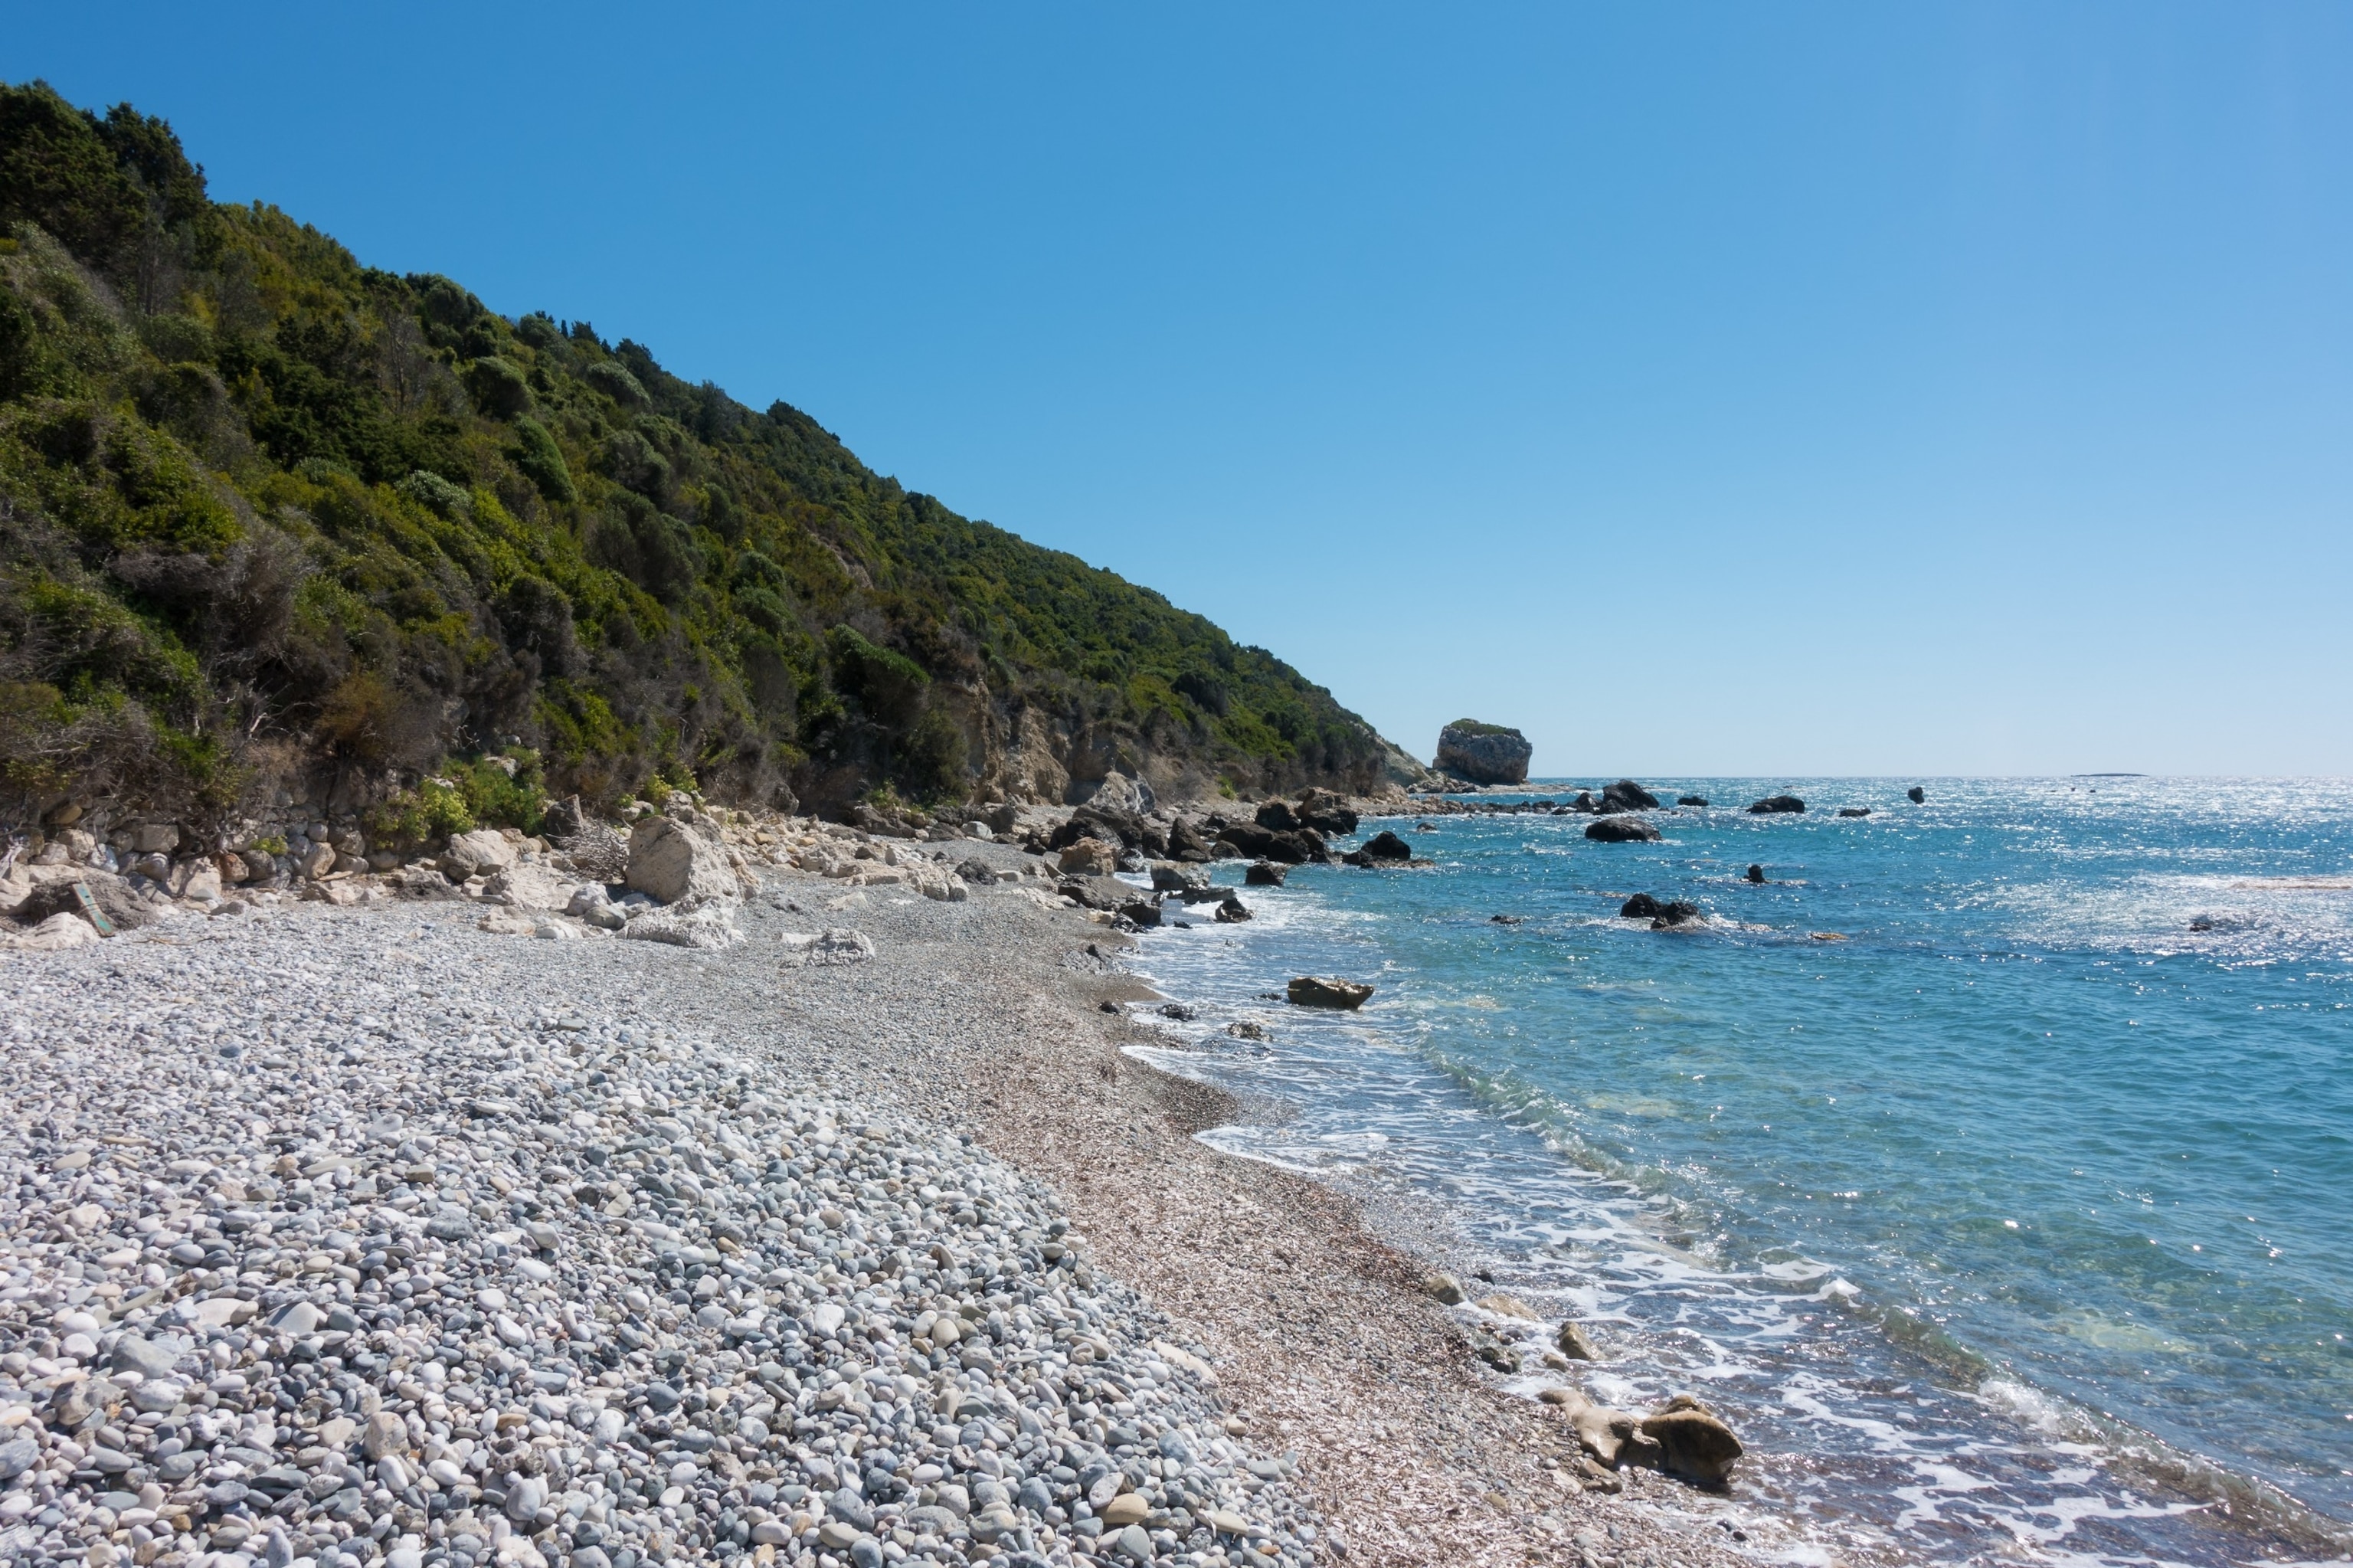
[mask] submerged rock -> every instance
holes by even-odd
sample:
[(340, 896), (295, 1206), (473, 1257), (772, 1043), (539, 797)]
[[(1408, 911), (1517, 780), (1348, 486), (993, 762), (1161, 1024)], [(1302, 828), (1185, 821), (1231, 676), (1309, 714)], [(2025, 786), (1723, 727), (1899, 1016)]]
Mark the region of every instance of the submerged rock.
[(1839, 809), (1836, 815), (1842, 819), (1855, 819), (1865, 818), (1872, 814), (1869, 807), (1850, 807)]
[(1711, 804), (1706, 797), (1694, 795), (1678, 796), (1677, 806), (1704, 808)]

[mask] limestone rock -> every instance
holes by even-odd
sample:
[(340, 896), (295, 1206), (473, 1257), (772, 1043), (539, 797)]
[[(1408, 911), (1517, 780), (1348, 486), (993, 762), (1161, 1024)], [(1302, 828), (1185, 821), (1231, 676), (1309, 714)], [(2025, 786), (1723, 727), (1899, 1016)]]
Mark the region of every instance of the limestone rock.
[(1601, 798), (1601, 809), (1606, 813), (1657, 810), (1662, 805), (1658, 798), (1630, 779), (1622, 779), (1605, 787)]
[(492, 874), (486, 885), (484, 892), (513, 907), (533, 909), (567, 909), (578, 885), (567, 878), (558, 877), (541, 862), (519, 862)]
[(440, 859), (441, 868), (454, 881), (463, 881), (477, 875), (488, 875), (514, 863), (518, 856), (517, 846), (496, 831), (484, 829), (459, 834), (450, 840)]
[(1707, 1489), (1721, 1489), (1728, 1484), (1730, 1466), (1745, 1450), (1728, 1425), (1690, 1395), (1679, 1395), (1641, 1422), (1641, 1433), (1658, 1445), (1657, 1465), (1662, 1471)]
[(1118, 850), (1114, 845), (1094, 838), (1082, 838), (1062, 850), (1057, 868), (1066, 874), (1083, 876), (1109, 876), (1118, 869)]
[(787, 934), (782, 938), (786, 954), (796, 956), (802, 964), (812, 967), (831, 967), (868, 962), (875, 954), (875, 945), (866, 934), (850, 927), (834, 927), (815, 935)]
[(1658, 829), (1638, 817), (1628, 815), (1615, 815), (1601, 817), (1588, 825), (1584, 836), (1592, 841), (1603, 842), (1657, 842), (1662, 836)]
[(1555, 1342), (1561, 1354), (1575, 1360), (1597, 1361), (1602, 1359), (1597, 1346), (1583, 1328), (1575, 1322), (1564, 1321), (1556, 1333)]
[(1296, 977), (1288, 983), (1287, 997), (1292, 1004), (1345, 1010), (1357, 1010), (1375, 991), (1372, 986), (1333, 977)]
[(1437, 769), (1476, 784), (1516, 784), (1525, 782), (1532, 747), (1520, 731), (1465, 718), (1445, 726), (1440, 735), (1436, 758)]
[(630, 835), (627, 885), (669, 905), (690, 898), (710, 899), (740, 897), (742, 884), (722, 844), (664, 816), (648, 816), (638, 820)]
[(1347, 834), (1356, 832), (1359, 821), (1357, 812), (1347, 805), (1346, 800), (1335, 791), (1323, 789), (1309, 789), (1302, 793), (1293, 812), (1299, 825), (1314, 829), (1325, 834)]

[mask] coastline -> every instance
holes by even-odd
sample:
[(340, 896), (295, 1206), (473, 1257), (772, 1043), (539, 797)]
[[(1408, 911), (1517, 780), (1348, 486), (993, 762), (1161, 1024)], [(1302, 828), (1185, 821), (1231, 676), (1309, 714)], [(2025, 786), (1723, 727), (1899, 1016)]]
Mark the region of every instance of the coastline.
[[(1509, 1562), (1577, 1554), (1603, 1563), (1725, 1561), (1731, 1542), (1673, 1511), (1678, 1484), (1631, 1471), (1626, 1499), (1586, 1494), (1560, 1470), (1575, 1443), (1547, 1411), (1482, 1383), (1464, 1344), (1420, 1287), (1421, 1266), (1370, 1234), (1355, 1202), (1327, 1187), (1210, 1150), (1191, 1136), (1241, 1111), (1231, 1097), (1124, 1056), (1141, 1026), (1099, 1008), (1149, 996), (1120, 966), (1121, 939), (1081, 913), (1041, 907), (1021, 886), (977, 888), (962, 903), (919, 897), (910, 886), (851, 888), (790, 869), (762, 867), (769, 895), (746, 906), (747, 941), (715, 952), (641, 943), (537, 942), (474, 929), (476, 906), (435, 900), (344, 909), (316, 904), (212, 921), (176, 919), (101, 946), (10, 959), (0, 987), (22, 1001), (58, 984), (137, 992), (168, 974), (187, 945), (234, 965), (248, 940), (283, 963), (290, 943), (329, 957), (377, 950), (380, 961), (339, 976), (309, 972), (299, 982), (322, 1015), (349, 1009), (343, 983), (391, 974), (447, 1007), (560, 1008), (638, 1018), (760, 1061), (784, 1082), (971, 1133), (977, 1145), (1050, 1186), (1092, 1262), (1166, 1316), (1167, 1339), (1205, 1351), (1216, 1391), (1264, 1452), (1296, 1456), (1296, 1483), (1317, 1520), (1314, 1556), (1359, 1563)], [(852, 923), (874, 941), (874, 961), (849, 968), (796, 967), (784, 957), (783, 931)], [(1008, 865), (1023, 857), (1000, 845), (984, 854)], [(429, 942), (406, 938), (429, 922)]]

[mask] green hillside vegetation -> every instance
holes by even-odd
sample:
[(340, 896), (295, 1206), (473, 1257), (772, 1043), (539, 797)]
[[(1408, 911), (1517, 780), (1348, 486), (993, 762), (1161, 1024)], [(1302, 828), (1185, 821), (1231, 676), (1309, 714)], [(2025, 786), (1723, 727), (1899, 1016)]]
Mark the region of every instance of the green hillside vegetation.
[(1112, 766), (1208, 788), (1369, 787), (1383, 754), (1373, 730), (1289, 666), (1113, 575), (956, 514), (870, 471), (809, 417), (779, 402), (761, 413), (664, 371), (647, 348), (540, 313), (505, 320), (448, 278), (383, 273), (273, 207), (215, 205), (168, 125), (124, 106), (93, 116), (38, 83), (0, 90), (0, 813), (13, 822), (69, 796), (189, 813), (227, 813), (286, 778), (331, 774), (340, 799), (380, 801), (487, 752), (524, 755), (551, 788), (607, 802), (668, 783), (751, 803), (841, 805), (880, 789), (934, 800), (1020, 789), (1000, 771), (1018, 736), (1048, 736), (1080, 779)]

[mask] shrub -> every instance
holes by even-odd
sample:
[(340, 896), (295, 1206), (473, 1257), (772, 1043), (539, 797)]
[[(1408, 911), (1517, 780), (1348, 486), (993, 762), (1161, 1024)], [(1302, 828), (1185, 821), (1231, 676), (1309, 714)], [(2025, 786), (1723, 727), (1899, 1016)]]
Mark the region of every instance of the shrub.
[(536, 420), (523, 416), (513, 422), (518, 443), (510, 454), (518, 468), (548, 501), (569, 504), (577, 501), (576, 488), (561, 449), (549, 430)]
[(474, 359), (465, 371), (465, 383), (480, 409), (500, 419), (512, 419), (529, 410), (533, 402), (527, 381), (521, 371), (510, 362), (494, 355)]
[[(470, 831), (478, 824), (459, 790), (441, 779), (427, 779), (413, 789), (401, 790), (375, 807), (367, 819), (371, 836), (383, 842), (411, 845)], [(278, 854), (285, 852), (282, 839), (273, 846), (260, 840), (255, 845)]]
[(512, 827), (534, 835), (542, 830), (547, 800), (543, 788), (540, 758), (534, 751), (516, 747), (507, 758), (517, 765), (512, 776), (490, 758), (451, 765), (443, 769), (459, 789), (467, 810), (477, 822), (490, 826)]

